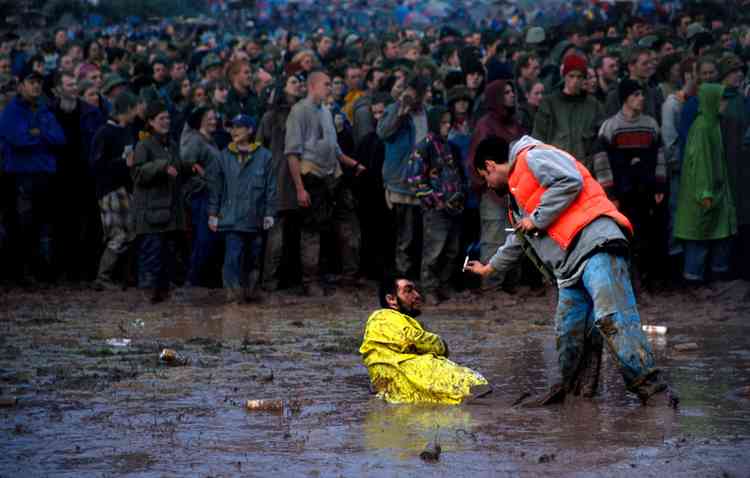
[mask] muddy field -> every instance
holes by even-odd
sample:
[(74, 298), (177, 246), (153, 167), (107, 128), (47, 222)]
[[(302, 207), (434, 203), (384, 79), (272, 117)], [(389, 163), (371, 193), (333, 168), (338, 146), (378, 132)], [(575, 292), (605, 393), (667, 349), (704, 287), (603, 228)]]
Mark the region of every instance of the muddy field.
[[(525, 293), (476, 296), (468, 294), (424, 311), (422, 323), (448, 340), (454, 360), (479, 370), (497, 387), (494, 394), (469, 406), (389, 406), (368, 393), (368, 377), (357, 352), (367, 315), (375, 308), (375, 287), (339, 292), (331, 298), (302, 299), (286, 295), (263, 305), (223, 306), (220, 291), (200, 290), (176, 293), (168, 303), (152, 307), (134, 290), (112, 293), (57, 288), (35, 294), (5, 290), (0, 297), (0, 396), (18, 400), (0, 403), (0, 477), (55, 476), (471, 476), (645, 476), (750, 477), (750, 302), (743, 301), (747, 285), (735, 282), (702, 300), (681, 293), (642, 297), (642, 322), (669, 326), (667, 336), (651, 338), (659, 362), (681, 394), (682, 406), (675, 412), (660, 401), (644, 408), (626, 390), (609, 360), (605, 362), (600, 396), (593, 400), (580, 399), (545, 408), (522, 408), (510, 406), (524, 391), (542, 392), (557, 379), (552, 320), (554, 291), (538, 298)], [(285, 399), (296, 405), (277, 412), (245, 411), (246, 399)], [(171, 347), (190, 360), (189, 366), (171, 367), (159, 363), (158, 354), (163, 347)], [(427, 442), (437, 437), (443, 449), (438, 463), (425, 463), (418, 457)], [(131, 338), (128, 347), (109, 346), (107, 339)], [(678, 351), (676, 344), (697, 343), (695, 350)]]

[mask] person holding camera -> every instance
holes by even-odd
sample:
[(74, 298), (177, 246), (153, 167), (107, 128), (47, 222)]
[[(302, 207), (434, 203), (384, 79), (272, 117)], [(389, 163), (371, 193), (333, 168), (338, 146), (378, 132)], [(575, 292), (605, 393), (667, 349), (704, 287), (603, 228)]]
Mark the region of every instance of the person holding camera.
[(393, 213), (396, 229), (396, 241), (395, 268), (398, 273), (407, 277), (416, 277), (418, 273), (417, 265), (419, 261), (419, 247), (416, 243), (422, 223), (419, 199), (409, 185), (404, 173), (414, 147), (425, 139), (428, 133), (428, 123), (423, 101), (430, 85), (423, 77), (413, 76), (408, 80), (406, 88), (398, 100), (387, 108), (377, 127), (377, 134), (385, 142), (385, 157), (383, 167), (383, 179), (385, 188), (386, 202)]

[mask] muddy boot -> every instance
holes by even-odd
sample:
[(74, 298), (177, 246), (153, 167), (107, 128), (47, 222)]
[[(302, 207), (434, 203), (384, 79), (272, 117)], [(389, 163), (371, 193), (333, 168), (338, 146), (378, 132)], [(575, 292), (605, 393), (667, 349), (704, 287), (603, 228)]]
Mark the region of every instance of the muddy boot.
[(111, 291), (120, 289), (119, 287), (114, 281), (113, 276), (120, 256), (109, 249), (105, 249), (101, 257), (97, 277), (93, 284), (93, 288), (98, 291), (110, 290)]
[(249, 275), (248, 280), (248, 285), (243, 288), (243, 297), (244, 301), (249, 302), (255, 302), (259, 301), (260, 297), (258, 289), (258, 285), (259, 273), (257, 270), (253, 270)]
[(679, 396), (675, 390), (668, 385), (660, 373), (656, 372), (649, 377), (642, 383), (631, 390), (636, 394), (644, 407), (648, 403), (655, 403), (657, 397), (663, 396), (668, 406), (675, 409), (678, 407), (680, 400)]
[(553, 385), (547, 393), (533, 395), (527, 391), (513, 403), (513, 406), (519, 405), (523, 407), (538, 407), (551, 405), (561, 403), (564, 401), (567, 392), (566, 388), (563, 384), (559, 383)]
[(589, 337), (586, 341), (586, 348), (579, 368), (574, 379), (568, 388), (574, 395), (589, 398), (596, 396), (598, 388), (602, 357), (603, 347), (603, 343), (600, 335), (595, 330), (591, 334), (597, 334)]

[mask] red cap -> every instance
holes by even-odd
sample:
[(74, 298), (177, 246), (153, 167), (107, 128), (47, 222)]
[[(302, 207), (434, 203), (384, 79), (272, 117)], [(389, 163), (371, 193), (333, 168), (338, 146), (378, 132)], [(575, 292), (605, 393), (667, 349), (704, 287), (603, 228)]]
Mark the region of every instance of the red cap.
[(569, 73), (573, 71), (579, 71), (583, 73), (584, 77), (587, 75), (587, 61), (583, 57), (573, 54), (566, 57), (563, 63), (562, 75), (565, 76)]

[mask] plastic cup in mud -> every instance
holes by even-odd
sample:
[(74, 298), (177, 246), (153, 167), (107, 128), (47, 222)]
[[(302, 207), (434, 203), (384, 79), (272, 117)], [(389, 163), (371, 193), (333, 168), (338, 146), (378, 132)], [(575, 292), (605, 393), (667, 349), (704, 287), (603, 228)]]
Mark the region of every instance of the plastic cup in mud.
[(643, 325), (642, 328), (643, 331), (648, 334), (665, 335), (669, 329), (665, 326), (653, 325)]
[(280, 399), (252, 399), (246, 401), (246, 407), (248, 410), (259, 411), (282, 411), (284, 408), (284, 401)]
[(180, 355), (175, 350), (166, 348), (161, 351), (159, 357), (160, 361), (172, 365), (186, 365), (188, 362), (188, 360)]

